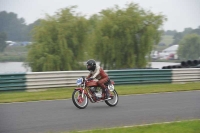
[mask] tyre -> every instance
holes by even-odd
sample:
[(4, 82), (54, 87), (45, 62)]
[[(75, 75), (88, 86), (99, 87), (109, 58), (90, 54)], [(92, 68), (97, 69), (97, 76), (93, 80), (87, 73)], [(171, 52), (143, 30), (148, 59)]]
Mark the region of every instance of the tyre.
[(117, 105), (118, 104), (118, 100), (119, 100), (118, 94), (116, 90), (112, 91), (110, 91), (111, 96), (111, 100), (106, 100), (105, 102), (107, 105), (112, 107)]
[(88, 104), (88, 99), (85, 93), (82, 98), (82, 93), (78, 90), (74, 90), (74, 92), (72, 94), (72, 100), (74, 104), (77, 108), (82, 109), (86, 108)]

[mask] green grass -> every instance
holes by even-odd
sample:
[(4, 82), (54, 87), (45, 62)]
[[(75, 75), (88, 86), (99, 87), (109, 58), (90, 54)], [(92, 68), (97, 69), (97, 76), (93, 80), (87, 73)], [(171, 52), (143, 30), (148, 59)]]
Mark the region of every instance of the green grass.
[(73, 88), (58, 88), (56, 89), (51, 89), (44, 91), (37, 91), (33, 92), (19, 91), (21, 92), (16, 91), (12, 92), (13, 91), (9, 92), (0, 92), (0, 103), (18, 102), (34, 101), (43, 100), (47, 100), (62, 99), (66, 99), (71, 98), (72, 92), (73, 92)]
[[(48, 89), (44, 91), (26, 92), (28, 91), (17, 91), (1, 92), (0, 90), (0, 103), (20, 102), (32, 101), (45, 100), (65, 99), (67, 99), (71, 98), (72, 93), (75, 87), (70, 87), (66, 88)], [(142, 94), (149, 93), (168, 92), (185, 91), (196, 90), (200, 90), (200, 82), (195, 82), (197, 83), (192, 82), (194, 83), (176, 84), (157, 84), (137, 85), (116, 85), (115, 88), (117, 91), (119, 95)]]
[(28, 50), (29, 49), (25, 46), (7, 46), (4, 51), (5, 52), (0, 52), (0, 61), (18, 61), (22, 62), (20, 61), (25, 61), (26, 59), (27, 54)]
[(174, 39), (173, 40), (173, 36), (169, 35), (163, 35), (159, 43), (164, 43), (167, 45), (163, 46), (156, 46), (156, 50), (159, 51), (161, 51), (167, 48), (168, 46), (169, 48), (169, 45), (173, 43)]
[(161, 41), (159, 41), (164, 43), (168, 46), (170, 43), (171, 45), (174, 39), (173, 38), (173, 36), (169, 35), (168, 35), (163, 35)]
[[(121, 127), (114, 128), (108, 129), (99, 129), (87, 131), (81, 131), (84, 133), (118, 133), (200, 133), (200, 120), (192, 120), (194, 121), (190, 121), (174, 122), (170, 123), (156, 124), (141, 126), (125, 127), (127, 128)], [(79, 133), (77, 132), (69, 132), (72, 133)]]

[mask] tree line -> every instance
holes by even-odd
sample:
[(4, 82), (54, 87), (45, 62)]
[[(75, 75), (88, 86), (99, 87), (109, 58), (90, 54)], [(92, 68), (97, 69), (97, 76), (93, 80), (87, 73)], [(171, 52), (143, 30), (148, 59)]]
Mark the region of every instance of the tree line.
[[(34, 42), (29, 48), (26, 64), (32, 68), (32, 71), (56, 71), (79, 70), (86, 69), (82, 62), (92, 58), (100, 62), (104, 69), (113, 69), (136, 68), (145, 68), (150, 58), (150, 53), (155, 44), (156, 46), (161, 38), (163, 32), (160, 28), (166, 20), (165, 16), (161, 14), (155, 14), (150, 11), (145, 10), (133, 3), (129, 3), (123, 9), (116, 5), (114, 7), (102, 10), (99, 14), (95, 14), (87, 18), (83, 15), (76, 12), (76, 6), (69, 7), (61, 9), (52, 16), (48, 15), (43, 19), (38, 20), (32, 24), (26, 26), (24, 19), (18, 19), (16, 14), (8, 13), (16, 19), (10, 19), (17, 21), (14, 27), (8, 30), (8, 26), (4, 25), (1, 31), (5, 31), (5, 33), (0, 34), (0, 42), (1, 40), (1, 36), (10, 40), (14, 39), (20, 41), (26, 38)], [(13, 37), (14, 32), (21, 35)], [(17, 25), (22, 28), (14, 29)], [(3, 22), (8, 24), (8, 20)]]
[(199, 27), (194, 29), (192, 28), (185, 28), (183, 32), (178, 32), (174, 30), (170, 31), (171, 30), (165, 31), (164, 35), (172, 35), (174, 40), (172, 44), (173, 45), (178, 44), (179, 46), (178, 51), (178, 55), (180, 60), (193, 60), (200, 59), (200, 29), (200, 25)]
[(168, 30), (164, 32), (164, 35), (169, 35), (173, 36), (174, 41), (173, 41), (171, 45), (174, 45), (179, 43), (183, 38), (185, 36), (189, 34), (195, 34), (200, 35), (200, 26), (194, 29), (189, 27), (190, 28), (186, 28), (182, 31), (184, 32), (178, 32), (175, 30)]
[(28, 55), (28, 64), (32, 69), (34, 71), (54, 71), (75, 70), (86, 69), (81, 62), (88, 59), (92, 58), (100, 62), (104, 69), (112, 69), (135, 68), (141, 68), (146, 67), (152, 47), (158, 43), (162, 34), (162, 33), (159, 29), (160, 27), (166, 19), (162, 14), (155, 14), (150, 11), (145, 11), (136, 4), (131, 3), (126, 5), (126, 8), (121, 8), (117, 6), (103, 10), (99, 14), (95, 14), (87, 19), (84, 15), (76, 13), (76, 6), (69, 7), (61, 10), (52, 16), (47, 15), (45, 19), (41, 20), (40, 25), (35, 28), (33, 34), (33, 39), (35, 43), (31, 46)]
[(7, 37), (7, 40), (14, 41), (31, 41), (31, 36), (30, 32), (34, 26), (35, 25), (37, 24), (39, 20), (38, 20), (31, 24), (27, 25), (24, 18), (18, 18), (17, 14), (16, 14), (12, 12), (9, 13), (5, 11), (1, 11), (3, 12), (0, 12), (0, 31), (1, 33), (5, 33)]
[(18, 18), (17, 14), (16, 14), (12, 12), (9, 13), (5, 11), (1, 11), (3, 12), (0, 12), (0, 52), (3, 52), (7, 45), (5, 41), (14, 41), (18, 42), (23, 41), (32, 41), (32, 37), (31, 32), (34, 26), (38, 25), (40, 20), (36, 20), (34, 23), (27, 25), (24, 18)]

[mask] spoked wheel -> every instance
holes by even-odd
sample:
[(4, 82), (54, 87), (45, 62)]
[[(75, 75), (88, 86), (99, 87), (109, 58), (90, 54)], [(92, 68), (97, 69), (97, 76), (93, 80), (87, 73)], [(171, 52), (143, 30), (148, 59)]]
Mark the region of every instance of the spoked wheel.
[(82, 93), (78, 90), (74, 90), (74, 92), (72, 94), (72, 100), (74, 104), (77, 108), (82, 109), (86, 108), (88, 104), (88, 99), (86, 95), (84, 94), (82, 98)]
[(106, 100), (105, 102), (107, 105), (112, 107), (117, 105), (119, 99), (118, 94), (116, 90), (112, 91), (110, 91), (111, 97), (111, 99), (110, 100)]

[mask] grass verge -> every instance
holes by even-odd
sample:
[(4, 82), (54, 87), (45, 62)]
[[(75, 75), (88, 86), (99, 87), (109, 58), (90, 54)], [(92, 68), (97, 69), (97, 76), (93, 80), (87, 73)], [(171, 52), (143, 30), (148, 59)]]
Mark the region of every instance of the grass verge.
[[(45, 91), (36, 91), (34, 92), (20, 91), (0, 92), (0, 103), (20, 102), (32, 101), (47, 100), (63, 99), (67, 99), (71, 98), (72, 93), (74, 89), (73, 87), (68, 87), (70, 88), (62, 88), (52, 89), (48, 89)], [(186, 91), (196, 90), (200, 90), (200, 82), (192, 82), (194, 83), (176, 84), (165, 84), (137, 85), (116, 85), (115, 88), (117, 91), (119, 95), (141, 94), (152, 93), (167, 92)]]
[[(186, 121), (176, 122), (166, 123), (156, 124), (140, 126), (126, 127), (121, 127), (106, 129), (99, 129), (86, 131), (82, 131), (80, 132), (87, 133), (121, 133), (199, 133), (200, 129), (200, 120), (194, 120), (190, 121)], [(77, 132), (69, 132), (72, 133), (79, 133)]]

